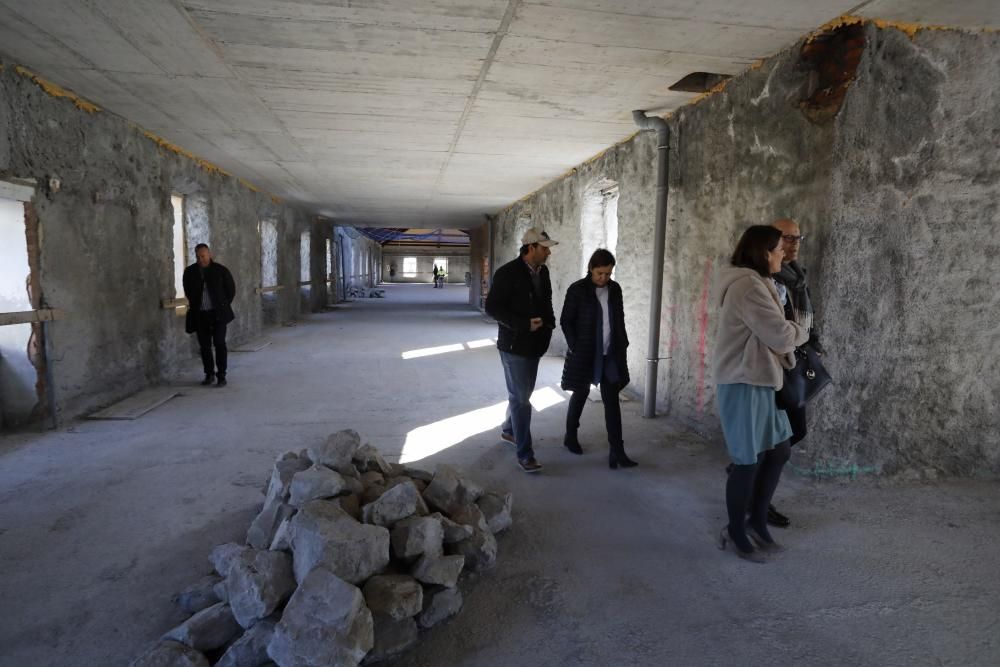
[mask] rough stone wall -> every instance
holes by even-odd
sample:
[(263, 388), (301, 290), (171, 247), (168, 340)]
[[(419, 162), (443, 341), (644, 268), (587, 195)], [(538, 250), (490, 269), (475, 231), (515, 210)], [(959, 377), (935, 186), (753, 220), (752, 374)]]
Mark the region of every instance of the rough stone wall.
[[(678, 111), (671, 119), (670, 184), (661, 333), (657, 405), (701, 433), (721, 438), (714, 402), (711, 350), (718, 307), (710, 299), (712, 283), (745, 226), (794, 217), (809, 237), (800, 254), (810, 276), (819, 329), (836, 383), (810, 406), (810, 435), (796, 461), (820, 475), (858, 472), (971, 475), (1000, 473), (1000, 425), (996, 319), (1000, 277), (989, 269), (995, 263), (1000, 181), (995, 155), (1000, 135), (1000, 35), (923, 29), (911, 37), (899, 29), (863, 26), (864, 53), (837, 114), (807, 116), (800, 104), (816, 90), (816, 69), (801, 59), (802, 42), (730, 81), (724, 90)], [(561, 242), (550, 260), (558, 312), (566, 287), (578, 274), (579, 218), (588, 186), (605, 177), (620, 187), (617, 279), (625, 291), (634, 392), (643, 389), (655, 190), (655, 142), (652, 133), (641, 133), (499, 214), (494, 239), (498, 265), (515, 256), (520, 235), (531, 224), (544, 227)], [(559, 339), (551, 351), (563, 352)]]
[[(655, 137), (642, 134), (627, 142), (614, 146), (596, 158), (576, 168), (572, 174), (550, 184), (498, 214), (494, 232), (494, 272), (502, 265), (518, 257), (521, 237), (526, 230), (535, 227), (543, 229), (558, 242), (547, 262), (553, 289), (553, 307), (558, 321), (566, 292), (570, 284), (583, 276), (581, 269), (584, 251), (580, 229), (587, 192), (597, 183), (612, 181), (619, 185), (617, 262), (614, 277), (622, 286), (629, 315), (626, 324), (630, 340), (629, 366), (633, 376), (633, 387), (641, 386), (641, 379), (635, 373), (644, 365), (645, 353), (644, 341), (648, 318), (648, 297), (652, 257), (650, 251), (655, 203)], [(551, 355), (565, 354), (566, 344), (561, 329), (556, 328), (549, 351)]]
[[(192, 207), (188, 217), (189, 252), (204, 234), (219, 261), (232, 270), (237, 285), (236, 320), (230, 327), (230, 341), (240, 341), (259, 335), (262, 325), (261, 297), (254, 292), (261, 282), (257, 221), (269, 217), (279, 221), (279, 235), (297, 236), (309, 222), (303, 211), (273, 202), (268, 194), (255, 192), (231, 176), (201, 167), (194, 161), (156, 143), (120, 117), (106, 111), (89, 113), (76, 107), (71, 99), (52, 96), (17, 71), (10, 61), (2, 61), (0, 87), (0, 177), (35, 178), (39, 185), (33, 204), (38, 215), (41, 235), (40, 278), (42, 305), (62, 309), (66, 318), (51, 324), (49, 341), (56, 408), (64, 416), (71, 416), (111, 402), (145, 386), (171, 377), (183, 363), (195, 356), (196, 344), (184, 331), (184, 319), (177, 311), (160, 308), (160, 300), (174, 297), (172, 193), (182, 194), (201, 205)], [(292, 290), (277, 296), (277, 315), (288, 319), (298, 312), (298, 298)], [(298, 276), (298, 253), (282, 259), (278, 274)], [(51, 178), (59, 179), (59, 190), (47, 187)]]
[(337, 294), (340, 299), (345, 299), (344, 289), (373, 287), (379, 282), (382, 263), (382, 248), (380, 244), (362, 234), (352, 227), (340, 225), (335, 225), (334, 230), (337, 247)]

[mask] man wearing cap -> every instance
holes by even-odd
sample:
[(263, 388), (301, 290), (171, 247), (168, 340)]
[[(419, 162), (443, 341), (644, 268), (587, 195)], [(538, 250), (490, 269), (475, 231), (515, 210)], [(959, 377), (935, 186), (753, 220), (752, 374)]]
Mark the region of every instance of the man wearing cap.
[(558, 243), (540, 229), (529, 229), (522, 238), (519, 257), (496, 270), (486, 302), (486, 312), (498, 322), (497, 345), (503, 366), (508, 393), (508, 405), (505, 420), (501, 428), (501, 439), (516, 445), (519, 466), (527, 473), (539, 472), (542, 466), (535, 460), (530, 429), (532, 409), (530, 402), (536, 379), (539, 360), (547, 350), (556, 323), (552, 303), (552, 291), (548, 270), (545, 263), (551, 252), (550, 248)]

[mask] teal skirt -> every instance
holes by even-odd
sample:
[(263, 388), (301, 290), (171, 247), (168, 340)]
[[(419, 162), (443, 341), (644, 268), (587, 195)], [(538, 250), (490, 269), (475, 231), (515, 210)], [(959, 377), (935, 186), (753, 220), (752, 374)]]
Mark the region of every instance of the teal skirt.
[(738, 465), (748, 465), (757, 463), (757, 455), (792, 437), (792, 430), (786, 413), (776, 407), (774, 388), (739, 383), (716, 385), (716, 400), (728, 452), (733, 462)]

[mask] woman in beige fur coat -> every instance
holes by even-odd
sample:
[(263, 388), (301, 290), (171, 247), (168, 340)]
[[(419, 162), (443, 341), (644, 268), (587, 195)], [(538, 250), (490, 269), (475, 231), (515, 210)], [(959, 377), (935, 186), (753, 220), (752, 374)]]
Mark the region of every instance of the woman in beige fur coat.
[(783, 384), (783, 369), (794, 367), (793, 350), (808, 339), (808, 331), (794, 322), (786, 320), (771, 276), (780, 270), (783, 253), (780, 247), (781, 232), (774, 227), (757, 225), (747, 229), (738, 243), (729, 266), (722, 270), (716, 285), (715, 303), (721, 307), (716, 334), (713, 357), (717, 404), (728, 451), (733, 463), (726, 486), (726, 499), (729, 522), (720, 535), (720, 549), (729, 544), (739, 557), (756, 562), (765, 562), (763, 553), (781, 550), (768, 531), (766, 521), (767, 509), (780, 479), (782, 469), (790, 456), (791, 427), (787, 415), (775, 405), (775, 392)]

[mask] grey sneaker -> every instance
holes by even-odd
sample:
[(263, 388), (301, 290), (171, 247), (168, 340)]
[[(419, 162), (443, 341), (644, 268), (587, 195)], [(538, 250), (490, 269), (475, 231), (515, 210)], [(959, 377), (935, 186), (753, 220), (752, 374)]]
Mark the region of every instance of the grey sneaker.
[(542, 468), (541, 464), (539, 464), (533, 457), (528, 459), (523, 460), (519, 460), (518, 464), (524, 472), (529, 473), (534, 473), (539, 472)]

